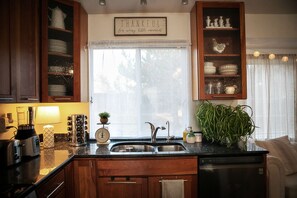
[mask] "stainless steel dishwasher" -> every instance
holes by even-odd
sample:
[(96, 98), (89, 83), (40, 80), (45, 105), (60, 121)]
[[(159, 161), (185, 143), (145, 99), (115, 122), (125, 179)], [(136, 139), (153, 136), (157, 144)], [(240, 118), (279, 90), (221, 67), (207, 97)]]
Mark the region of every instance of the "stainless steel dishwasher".
[(253, 156), (220, 157), (200, 157), (199, 160), (198, 183), (198, 192), (199, 198), (266, 198), (266, 178), (265, 159), (265, 155), (257, 155)]

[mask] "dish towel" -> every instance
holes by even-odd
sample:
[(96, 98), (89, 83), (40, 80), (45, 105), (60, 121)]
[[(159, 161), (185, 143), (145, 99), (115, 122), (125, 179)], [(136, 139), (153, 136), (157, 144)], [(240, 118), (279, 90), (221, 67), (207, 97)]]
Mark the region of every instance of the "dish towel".
[(162, 186), (162, 198), (184, 198), (184, 180), (161, 180)]

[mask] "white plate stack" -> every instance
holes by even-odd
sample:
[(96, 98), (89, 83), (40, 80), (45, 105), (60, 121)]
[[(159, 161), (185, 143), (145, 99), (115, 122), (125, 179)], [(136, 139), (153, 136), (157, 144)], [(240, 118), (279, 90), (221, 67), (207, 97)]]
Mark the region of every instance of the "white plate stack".
[(65, 41), (54, 39), (49, 39), (48, 42), (48, 50), (51, 52), (66, 53), (67, 53), (67, 43)]
[(238, 66), (234, 64), (225, 64), (227, 65), (223, 65), (219, 67), (219, 73), (223, 75), (236, 75), (238, 72)]
[(49, 66), (48, 69), (49, 73), (50, 72), (62, 73), (65, 72), (65, 67), (61, 66)]
[(204, 74), (209, 75), (211, 75), (216, 73), (216, 68), (213, 64), (213, 62), (204, 62)]
[(49, 85), (48, 87), (49, 95), (52, 96), (65, 96), (66, 94), (66, 86), (64, 85)]

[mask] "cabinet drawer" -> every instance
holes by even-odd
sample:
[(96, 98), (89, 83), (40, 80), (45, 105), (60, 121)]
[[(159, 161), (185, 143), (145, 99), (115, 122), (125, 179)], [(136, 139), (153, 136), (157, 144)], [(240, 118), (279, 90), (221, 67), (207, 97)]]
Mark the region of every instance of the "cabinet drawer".
[(134, 158), (121, 158), (103, 159), (99, 159), (96, 161), (97, 169), (97, 176), (135, 176), (170, 175), (175, 174), (173, 175), (178, 175), (197, 174), (197, 157), (162, 157), (158, 158), (154, 157), (155, 158), (140, 158), (142, 159)]
[(55, 175), (50, 178), (44, 183), (40, 185), (37, 189), (37, 190), (38, 197), (42, 197), (40, 198), (46, 197), (50, 198), (55, 197), (63, 197), (63, 195), (65, 195), (64, 173), (64, 169), (60, 171)]

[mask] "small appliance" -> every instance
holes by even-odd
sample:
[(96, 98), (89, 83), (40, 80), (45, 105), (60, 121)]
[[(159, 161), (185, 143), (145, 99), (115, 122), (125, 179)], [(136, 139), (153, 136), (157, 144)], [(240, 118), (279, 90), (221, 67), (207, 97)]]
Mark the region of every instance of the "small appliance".
[(1, 158), (0, 163), (0, 167), (5, 167), (13, 165), (18, 163), (21, 162), (21, 154), (20, 141), (18, 140), (0, 140), (0, 156)]
[(17, 133), (15, 137), (15, 139), (20, 140), (21, 147), (22, 157), (32, 157), (36, 156), (40, 154), (40, 146), (39, 139), (36, 133), (34, 125), (34, 107), (27, 107), (29, 108), (23, 107), (17, 107), (17, 111), (18, 127)]
[(68, 124), (67, 122), (68, 128), (68, 138), (71, 146), (82, 146), (86, 144), (87, 142), (87, 116), (83, 114), (73, 114), (69, 116), (68, 117)]

